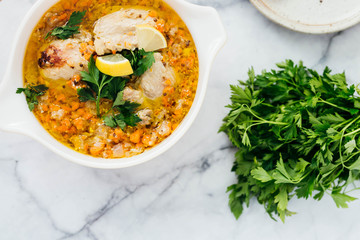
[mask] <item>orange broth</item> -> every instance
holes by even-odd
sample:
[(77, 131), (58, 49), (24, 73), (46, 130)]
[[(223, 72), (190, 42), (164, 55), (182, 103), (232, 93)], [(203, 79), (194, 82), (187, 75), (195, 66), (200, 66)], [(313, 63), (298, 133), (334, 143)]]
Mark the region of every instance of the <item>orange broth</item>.
[[(161, 142), (175, 130), (189, 111), (195, 96), (198, 80), (198, 60), (195, 45), (190, 33), (183, 21), (167, 4), (160, 0), (61, 0), (45, 13), (33, 31), (28, 43), (24, 61), (24, 85), (32, 85), (45, 84), (49, 89), (45, 95), (39, 98), (39, 103), (33, 112), (45, 129), (55, 138), (67, 146), (79, 152), (97, 157), (111, 158), (128, 157), (139, 154)], [(52, 37), (45, 39), (45, 35), (56, 26), (62, 26), (69, 18), (72, 12), (86, 10), (86, 14), (82, 21), (81, 28), (93, 33), (94, 22), (103, 16), (123, 8), (138, 8), (150, 10), (149, 15), (158, 18), (156, 27), (167, 39), (168, 47), (159, 51), (163, 57), (163, 61), (169, 64), (174, 70), (176, 77), (176, 83), (171, 87), (165, 87), (162, 96), (154, 100), (146, 99), (138, 109), (150, 108), (153, 112), (151, 124), (143, 126), (139, 125), (133, 127), (127, 126), (123, 131), (119, 127), (113, 128), (105, 126), (103, 120), (96, 115), (93, 102), (80, 102), (76, 90), (71, 85), (73, 80), (80, 81), (80, 76), (74, 76), (72, 80), (53, 80), (44, 78), (39, 72), (38, 61), (42, 49), (56, 38)], [(170, 133), (160, 134), (156, 130), (163, 121), (167, 122)], [(104, 112), (110, 108), (112, 101), (103, 99), (101, 103), (101, 111)], [(119, 147), (121, 145), (123, 154), (114, 154), (114, 149)], [(61, 118), (55, 118), (53, 114), (59, 111), (63, 113)], [(169, 34), (175, 29), (177, 30), (176, 34)]]

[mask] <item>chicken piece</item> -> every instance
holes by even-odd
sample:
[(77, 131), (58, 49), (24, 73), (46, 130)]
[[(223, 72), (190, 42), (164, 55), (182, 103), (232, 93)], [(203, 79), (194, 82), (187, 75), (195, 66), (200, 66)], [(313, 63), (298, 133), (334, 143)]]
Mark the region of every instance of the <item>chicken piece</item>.
[(134, 102), (141, 104), (142, 104), (144, 100), (142, 94), (142, 92), (138, 90), (134, 90), (134, 89), (127, 87), (125, 87), (123, 94), (123, 100), (127, 101)]
[(149, 125), (151, 122), (151, 120), (153, 112), (151, 109), (147, 108), (140, 110), (137, 112), (138, 117), (143, 121), (139, 122), (140, 125)]
[(86, 136), (82, 135), (75, 135), (70, 138), (70, 142), (73, 144), (75, 149), (79, 150), (84, 148), (84, 139), (86, 139)]
[(76, 38), (71, 38), (64, 40), (56, 40), (50, 43), (48, 47), (43, 51), (42, 50), (41, 55), (38, 60), (38, 64), (40, 68), (40, 73), (46, 78), (56, 80), (63, 79), (70, 80), (74, 75), (78, 74), (82, 71), (87, 70), (88, 61), (87, 61), (86, 57), (91, 55), (94, 50), (92, 45), (86, 43), (91, 41), (91, 36), (89, 32), (81, 31), (83, 32), (74, 36)]
[(118, 158), (120, 158), (124, 156), (124, 151), (123, 144), (119, 144), (115, 145), (112, 149), (113, 153), (113, 157)]
[(93, 101), (86, 101), (85, 106), (87, 108), (87, 112), (88, 110), (90, 114), (95, 115), (97, 114), (96, 105), (97, 104)]
[(171, 126), (170, 122), (166, 121), (163, 121), (156, 129), (157, 134), (162, 137), (166, 137), (166, 136), (170, 135), (171, 131)]
[(175, 82), (175, 76), (174, 72), (172, 68), (164, 65), (162, 61), (162, 55), (159, 53), (154, 53), (155, 62), (150, 69), (145, 72), (140, 78), (140, 84), (142, 89), (143, 89), (145, 96), (151, 99), (155, 99), (161, 96), (163, 92), (165, 85), (164, 81), (165, 82), (166, 80), (170, 80), (172, 86)]
[(174, 37), (177, 33), (178, 31), (178, 27), (176, 26), (174, 27), (172, 27), (169, 32), (170, 35)]
[(133, 49), (138, 48), (138, 41), (136, 35), (136, 25), (142, 24), (146, 24), (155, 27), (157, 19), (149, 16), (149, 11), (138, 9), (122, 9), (122, 10), (109, 14), (99, 19), (95, 24), (94, 30), (95, 38), (94, 44), (95, 46), (95, 50), (98, 55), (103, 55), (106, 53), (110, 53), (114, 51), (120, 51), (124, 49), (135, 50)]
[(61, 120), (63, 117), (65, 113), (66, 112), (62, 109), (60, 109), (56, 111), (52, 111), (51, 113), (51, 117), (52, 119)]
[(158, 139), (158, 137), (156, 133), (154, 131), (150, 136), (146, 137), (147, 136), (143, 137), (143, 143), (148, 146), (154, 146), (156, 143)]
[(67, 13), (64, 11), (60, 12), (54, 11), (49, 11), (44, 15), (45, 23), (44, 33), (47, 33), (52, 30), (56, 27), (60, 26), (65, 25), (68, 20)]

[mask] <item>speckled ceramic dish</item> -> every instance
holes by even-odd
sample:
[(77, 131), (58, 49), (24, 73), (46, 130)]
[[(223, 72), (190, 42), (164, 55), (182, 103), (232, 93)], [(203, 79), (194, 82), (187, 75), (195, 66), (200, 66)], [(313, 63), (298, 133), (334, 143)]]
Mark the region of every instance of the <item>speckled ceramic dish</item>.
[(249, 0), (264, 16), (281, 25), (292, 30), (306, 33), (319, 34), (335, 32), (348, 28), (360, 22), (360, 0)]
[(97, 158), (77, 152), (67, 147), (55, 139), (42, 127), (33, 114), (28, 109), (25, 99), (23, 95), (15, 94), (17, 88), (23, 86), (23, 61), (25, 51), (30, 34), (41, 17), (58, 0), (39, 0), (25, 17), (18, 31), (7, 70), (0, 86), (0, 130), (25, 134), (35, 139), (56, 153), (75, 163), (89, 167), (110, 169), (127, 167), (139, 164), (150, 160), (164, 152), (175, 144), (184, 134), (189, 128), (199, 111), (204, 98), (211, 66), (216, 54), (226, 41), (226, 34), (218, 14), (214, 8), (194, 5), (182, 0), (165, 0), (179, 15), (186, 24), (192, 35), (197, 49), (199, 62), (199, 80), (196, 95), (191, 108), (189, 112), (177, 129), (170, 136), (155, 147), (140, 154), (129, 158), (111, 159)]

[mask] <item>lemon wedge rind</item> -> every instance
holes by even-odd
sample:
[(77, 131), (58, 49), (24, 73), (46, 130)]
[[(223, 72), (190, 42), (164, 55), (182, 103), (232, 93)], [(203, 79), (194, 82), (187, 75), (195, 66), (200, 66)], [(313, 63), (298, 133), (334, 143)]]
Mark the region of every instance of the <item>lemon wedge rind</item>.
[(129, 60), (124, 57), (120, 54), (111, 54), (113, 55), (98, 56), (96, 60), (96, 66), (99, 70), (99, 71), (103, 73), (114, 77), (118, 77), (130, 75), (133, 73), (133, 70), (129, 61)]

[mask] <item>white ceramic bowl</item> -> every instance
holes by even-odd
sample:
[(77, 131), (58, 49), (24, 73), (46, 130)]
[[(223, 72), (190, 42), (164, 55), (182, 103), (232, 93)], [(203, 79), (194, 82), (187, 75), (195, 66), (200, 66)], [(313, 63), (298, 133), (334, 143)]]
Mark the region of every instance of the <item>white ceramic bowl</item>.
[(129, 158), (113, 159), (95, 158), (75, 151), (65, 146), (50, 135), (41, 125), (32, 113), (28, 109), (24, 95), (15, 94), (16, 89), (23, 86), (23, 61), (27, 43), (32, 31), (41, 17), (51, 6), (55, 4), (58, 0), (39, 0), (28, 13), (22, 23), (17, 34), (15, 43), (11, 55), (8, 67), (0, 87), (0, 130), (24, 134), (29, 136), (43, 144), (54, 152), (71, 161), (81, 165), (97, 168), (111, 169), (128, 167), (148, 161), (163, 153), (176, 143), (184, 134), (189, 128), (199, 111), (204, 98), (211, 66), (214, 59), (217, 53), (224, 44), (226, 40), (226, 34), (218, 14), (214, 8), (194, 5), (181, 0), (165, 0), (180, 16), (186, 24), (190, 31), (195, 42), (198, 53), (199, 63), (199, 79), (197, 91), (193, 104), (189, 112), (177, 129), (166, 139), (155, 147), (141, 154)]

